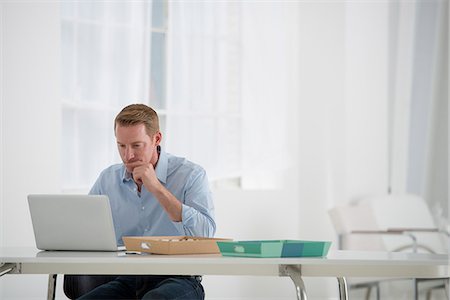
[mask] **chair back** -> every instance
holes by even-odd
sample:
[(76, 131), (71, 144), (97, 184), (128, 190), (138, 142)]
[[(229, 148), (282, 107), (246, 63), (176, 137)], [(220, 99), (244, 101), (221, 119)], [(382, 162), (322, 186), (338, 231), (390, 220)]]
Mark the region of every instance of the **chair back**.
[(333, 208), (328, 211), (330, 217), (333, 225), (339, 238), (338, 244), (338, 248), (342, 250), (383, 251), (385, 250), (381, 236), (375, 235), (349, 234), (353, 231), (358, 230), (369, 230), (373, 231), (379, 229), (370, 206), (366, 205), (347, 205), (343, 206), (338, 206)]
[[(445, 247), (446, 236), (442, 234), (427, 232), (419, 232), (419, 230), (425, 229), (432, 229), (437, 227), (430, 210), (424, 199), (416, 195), (410, 194), (404, 194), (396, 195), (390, 194), (388, 195), (366, 197), (359, 200), (357, 205), (368, 205), (370, 206), (379, 229), (384, 230), (396, 228), (408, 228), (412, 229), (412, 234), (418, 239), (418, 251), (421, 252), (447, 253)], [(411, 239), (406, 236), (401, 237), (386, 235), (382, 237), (385, 248), (389, 251), (396, 251), (407, 248), (411, 243)]]
[[(332, 222), (340, 238), (341, 249), (350, 250), (395, 251), (412, 251), (413, 247), (413, 243), (411, 237), (407, 235), (348, 234), (353, 231), (358, 230), (383, 231), (390, 229), (417, 229), (429, 229), (436, 228), (435, 222), (427, 205), (421, 197), (409, 194), (402, 195), (386, 195), (365, 197), (358, 199), (349, 205), (334, 207), (329, 212)], [(445, 246), (447, 237), (441, 234), (426, 232), (412, 232), (418, 241), (418, 252), (424, 252), (447, 253)]]

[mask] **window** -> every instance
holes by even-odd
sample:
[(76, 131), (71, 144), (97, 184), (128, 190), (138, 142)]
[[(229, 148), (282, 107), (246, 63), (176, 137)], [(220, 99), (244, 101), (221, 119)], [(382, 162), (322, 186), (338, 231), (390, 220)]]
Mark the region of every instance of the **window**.
[[(291, 79), (292, 57), (297, 55), (295, 49), (284, 47), (297, 33), (294, 10), (288, 5), (275, 6), (258, 3), (195, 1), (159, 1), (115, 2), (62, 2), (63, 134), (63, 190), (87, 191), (102, 170), (113, 163), (120, 162), (113, 136), (113, 118), (126, 104), (139, 102), (147, 103), (157, 111), (160, 117), (163, 145), (170, 153), (187, 158), (205, 168), (211, 181), (217, 186), (263, 188), (273, 188), (283, 183), (283, 174), (291, 161), (287, 155), (279, 155), (279, 149), (290, 149), (289, 129), (295, 112), (290, 103), (297, 100), (295, 92), (296, 82)], [(270, 19), (272, 23), (261, 26), (260, 19)]]
[(171, 51), (169, 68), (166, 140), (168, 150), (179, 155), (184, 156), (206, 168), (210, 181), (227, 180), (239, 177), (241, 169), (241, 92), (240, 85), (241, 81), (240, 4), (231, 2), (219, 3), (207, 1), (201, 2), (180, 1), (169, 3), (169, 42)]
[[(161, 109), (165, 107), (166, 97), (166, 65), (167, 5), (162, 1), (144, 2), (130, 2), (122, 1), (106, 2), (62, 1), (61, 6), (62, 76), (63, 114), (62, 163), (63, 189), (67, 191), (87, 191), (102, 170), (110, 164), (120, 162), (113, 136), (113, 118), (127, 104), (139, 102), (151, 103), (154, 108)], [(164, 132), (165, 120), (162, 115), (161, 126)]]

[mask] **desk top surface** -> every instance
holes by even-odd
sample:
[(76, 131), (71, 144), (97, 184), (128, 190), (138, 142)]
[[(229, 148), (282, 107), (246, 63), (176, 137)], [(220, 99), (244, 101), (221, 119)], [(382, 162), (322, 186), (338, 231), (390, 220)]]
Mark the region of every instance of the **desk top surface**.
[(74, 251), (41, 251), (35, 248), (4, 247), (0, 249), (0, 263), (47, 263), (58, 262), (87, 263), (91, 262), (102, 263), (145, 263), (159, 264), (157, 263), (170, 264), (190, 263), (203, 264), (235, 264), (294, 265), (368, 265), (381, 265), (385, 264), (394, 265), (449, 265), (449, 255), (445, 254), (434, 254), (390, 252), (350, 251), (330, 251), (327, 257), (282, 258), (256, 258), (234, 257), (224, 257), (219, 254), (193, 255), (175, 255), (127, 254), (123, 251), (115, 252), (96, 252)]
[(325, 257), (303, 258), (262, 258), (224, 257), (219, 254), (199, 255), (145, 255), (127, 254), (123, 252), (92, 252), (70, 251), (40, 251), (35, 248), (0, 248), (0, 267), (5, 264), (12, 264), (14, 268), (11, 274), (151, 274), (168, 275), (172, 274), (185, 275), (197, 274), (208, 275), (243, 275), (286, 276), (288, 266), (302, 276), (325, 277), (384, 277), (419, 278), (445, 278), (450, 277), (449, 264), (449, 256), (441, 254), (420, 254), (408, 253), (332, 251)]

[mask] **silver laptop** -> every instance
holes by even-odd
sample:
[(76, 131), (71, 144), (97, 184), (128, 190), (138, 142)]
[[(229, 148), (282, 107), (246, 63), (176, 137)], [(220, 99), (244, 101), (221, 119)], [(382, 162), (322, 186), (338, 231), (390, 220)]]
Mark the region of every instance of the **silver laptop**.
[(121, 249), (117, 247), (115, 233), (109, 200), (107, 196), (99, 195), (29, 195), (28, 200), (37, 248), (41, 250), (70, 250), (93, 251), (116, 251)]

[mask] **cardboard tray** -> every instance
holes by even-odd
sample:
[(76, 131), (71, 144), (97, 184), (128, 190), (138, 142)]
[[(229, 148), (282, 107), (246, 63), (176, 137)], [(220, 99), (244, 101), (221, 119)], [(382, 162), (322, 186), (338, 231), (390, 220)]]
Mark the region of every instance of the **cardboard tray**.
[(124, 242), (127, 251), (134, 251), (158, 254), (204, 254), (221, 253), (217, 245), (216, 241), (229, 241), (230, 239), (209, 238), (201, 237), (179, 236), (126, 236), (122, 238)]
[(264, 240), (260, 241), (217, 241), (220, 251), (223, 256), (262, 257), (260, 258), (279, 257), (324, 257), (326, 256), (331, 245), (331, 242), (325, 241), (315, 241), (293, 240)]

